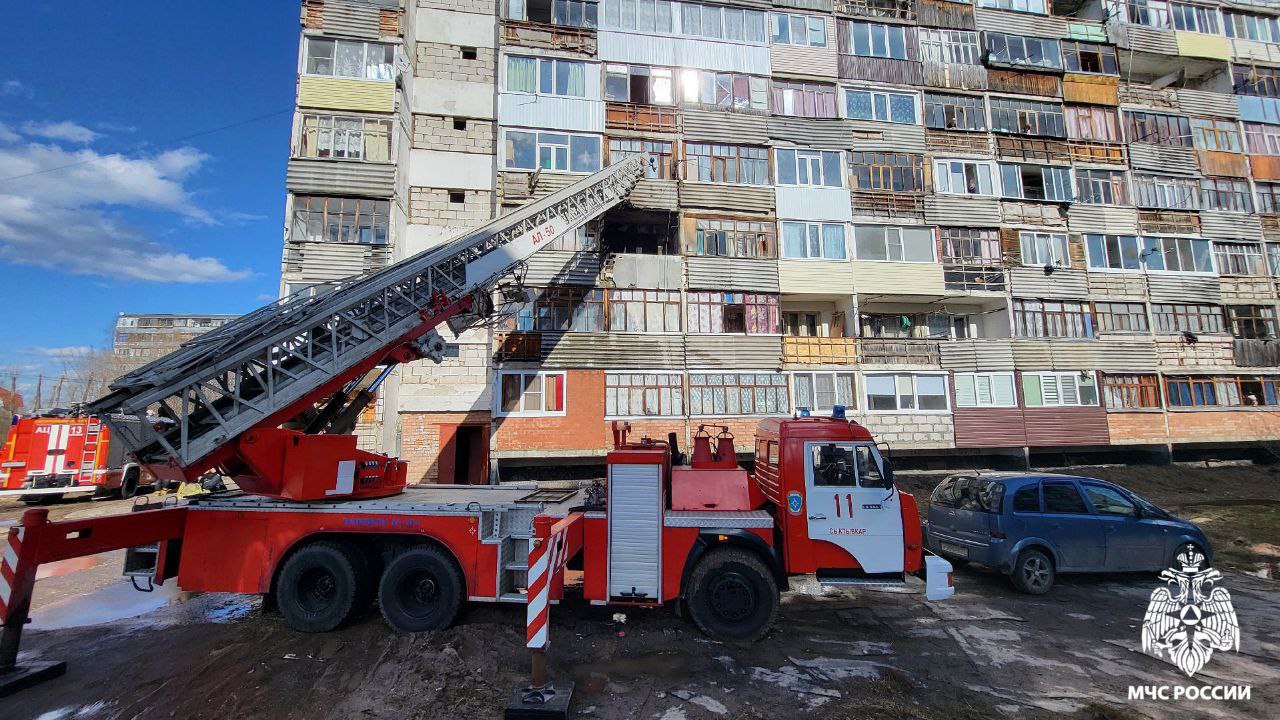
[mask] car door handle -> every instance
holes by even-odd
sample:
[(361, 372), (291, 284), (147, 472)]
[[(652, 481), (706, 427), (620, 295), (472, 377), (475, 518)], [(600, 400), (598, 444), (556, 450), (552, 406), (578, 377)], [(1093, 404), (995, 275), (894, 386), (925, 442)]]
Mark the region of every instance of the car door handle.
[(808, 520), (826, 520), (827, 516), (819, 514), (820, 515), (812, 515), (808, 516)]

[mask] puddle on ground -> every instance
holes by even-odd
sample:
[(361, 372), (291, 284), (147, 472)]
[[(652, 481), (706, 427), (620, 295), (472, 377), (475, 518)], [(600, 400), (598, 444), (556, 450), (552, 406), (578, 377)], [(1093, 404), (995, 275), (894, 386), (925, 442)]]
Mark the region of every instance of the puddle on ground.
[(178, 625), (210, 622), (220, 624), (233, 622), (245, 617), (261, 604), (258, 596), (220, 593), (197, 594), (181, 591), (173, 581), (157, 587), (151, 592), (136, 591), (131, 582), (123, 578), (119, 581), (86, 594), (68, 598), (39, 608), (32, 613), (31, 630), (52, 630), (87, 626), (141, 617), (172, 605), (172, 612), (166, 612), (162, 618), (148, 618), (146, 622), (156, 625)]
[(688, 677), (691, 673), (691, 656), (684, 653), (660, 652), (631, 657), (618, 657), (602, 663), (594, 663), (577, 667), (574, 672), (576, 687), (586, 695), (595, 695), (602, 693), (612, 679), (629, 679), (641, 677)]

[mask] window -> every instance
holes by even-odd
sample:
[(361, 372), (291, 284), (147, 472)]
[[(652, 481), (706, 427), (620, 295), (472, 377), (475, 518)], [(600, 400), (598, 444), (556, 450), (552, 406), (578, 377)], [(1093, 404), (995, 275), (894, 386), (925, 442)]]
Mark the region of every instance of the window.
[(764, 148), (704, 143), (686, 143), (683, 178), (696, 181), (759, 185), (770, 185), (768, 168), (768, 150)]
[(1248, 182), (1243, 180), (1237, 180), (1221, 178), (1203, 178), (1200, 182), (1203, 209), (1248, 213), (1252, 213), (1252, 198)]
[(1094, 315), (1098, 332), (1127, 333), (1147, 332), (1148, 328), (1146, 309), (1144, 303), (1106, 302), (1094, 302)]
[(1179, 3), (1170, 3), (1173, 25), (1176, 30), (1195, 32), (1216, 35), (1221, 34), (1218, 20), (1219, 16), (1217, 8), (1198, 5)]
[(546, 245), (544, 249), (571, 252), (586, 252), (599, 250), (599, 239), (595, 223), (578, 227), (577, 231), (573, 233), (567, 233), (556, 238)]
[(1274, 155), (1280, 155), (1280, 125), (1275, 125), (1247, 122), (1243, 124), (1246, 143), (1248, 152), (1253, 154)]
[(812, 47), (827, 47), (826, 25), (823, 17), (792, 14), (774, 13), (771, 17), (772, 44), (785, 44)]
[(846, 116), (851, 119), (872, 120), (904, 124), (917, 124), (917, 95), (913, 93), (903, 93), (853, 88), (845, 88), (845, 100)]
[(1196, 272), (1209, 273), (1213, 272), (1210, 241), (1192, 238), (1144, 238), (1144, 252), (1148, 269), (1153, 270), (1176, 272)]
[(1280, 43), (1280, 26), (1276, 17), (1247, 14), (1228, 10), (1223, 10), (1223, 16), (1225, 27), (1225, 33), (1229, 38), (1246, 39), (1270, 43)]
[(606, 64), (605, 69), (605, 100), (616, 102), (629, 102), (637, 104), (671, 105), (677, 102), (674, 81), (674, 70), (666, 68), (618, 64)]
[(1063, 233), (1051, 233), (1023, 231), (1019, 233), (1022, 261), (1023, 265), (1037, 266), (1070, 267), (1070, 260), (1067, 235)]
[(360, 160), (370, 162), (391, 162), (390, 121), (358, 117), (307, 114), (302, 116), (302, 124), (297, 153), (298, 157), (326, 159)]
[(1238, 153), (1242, 151), (1239, 132), (1234, 121), (1203, 119), (1192, 119), (1191, 126), (1195, 147), (1207, 150)]
[(1152, 408), (1160, 408), (1160, 400), (1157, 375), (1151, 374), (1126, 374), (1120, 375), (1104, 374), (1102, 378), (1103, 392), (1107, 408), (1114, 410)]
[(777, 258), (775, 224), (770, 222), (698, 217), (695, 222), (695, 236), (692, 246), (686, 249), (687, 254), (700, 256)]
[(598, 19), (598, 4), (593, 0), (507, 0), (507, 18), (514, 20), (552, 24), (571, 27), (596, 28)]
[(596, 332), (605, 330), (605, 295), (602, 289), (559, 287), (532, 289), (533, 299), (521, 307), (516, 316), (516, 329), (521, 331), (580, 332)]
[(780, 334), (780, 322), (778, 296), (761, 294), (734, 292), (706, 292), (690, 291), (687, 295), (689, 333), (740, 334)]
[[(1005, 486), (1000, 481), (982, 477), (976, 473), (972, 475), (954, 475), (947, 478), (935, 488), (930, 500), (931, 504), (946, 507), (997, 514), (1001, 512)], [(1036, 496), (1038, 509), (1038, 493)]]
[(1098, 398), (1094, 375), (1092, 371), (1023, 373), (1023, 396), (1026, 407), (1097, 406)]
[(946, 378), (942, 375), (922, 375), (901, 373), (895, 374), (870, 374), (866, 374), (867, 409), (874, 412), (921, 411), (945, 411), (949, 409), (949, 400), (947, 395)]
[(1277, 337), (1276, 328), (1276, 318), (1274, 306), (1266, 305), (1227, 305), (1226, 309), (1233, 336), (1242, 339), (1273, 339)]
[(990, 98), (992, 130), (996, 132), (1041, 136), (1066, 137), (1062, 105), (1057, 104), (1013, 99), (994, 96)]
[(1180, 116), (1138, 111), (1126, 111), (1125, 116), (1127, 133), (1130, 142), (1153, 144), (1177, 147), (1193, 147), (1189, 118)]
[(565, 373), (523, 372), (502, 372), (498, 374), (499, 380), (501, 415), (530, 416), (563, 415), (565, 411)]
[[(825, 328), (821, 328), (821, 312), (805, 312), (791, 311), (783, 313), (783, 334), (794, 337), (826, 337)], [(837, 333), (832, 333), (836, 338), (841, 336)]]
[(1233, 65), (1233, 72), (1234, 88), (1236, 94), (1275, 98), (1280, 96), (1280, 68), (1255, 65)]
[(859, 56), (903, 60), (910, 59), (907, 51), (906, 28), (901, 25), (892, 25), (868, 22), (845, 21), (846, 33), (842, 34), (840, 52)]
[(1069, 167), (1059, 167), (1034, 165), (1010, 164), (1000, 163), (1002, 196), (1028, 200), (1039, 200), (1065, 202), (1071, 201), (1073, 194), (1071, 171)]
[(987, 31), (985, 35), (989, 63), (1013, 66), (1026, 66), (1038, 68), (1061, 69), (1063, 65), (1058, 40), (1054, 39), (1001, 34)]
[(1036, 300), (1026, 300), (1014, 299), (1015, 336), (1035, 338), (1063, 338), (1084, 339), (1094, 337), (1092, 317), (1087, 303), (1064, 301)]
[(536, 93), (561, 96), (586, 97), (586, 66), (583, 62), (560, 59), (527, 57), (507, 55), (505, 90), (514, 92)]
[(727, 373), (690, 373), (689, 380), (690, 415), (697, 416), (777, 415), (789, 413), (790, 407), (787, 376), (776, 372), (731, 372)]
[(1151, 306), (1156, 333), (1178, 333), (1182, 332), (1201, 333), (1224, 333), (1223, 313), (1219, 306), (1203, 304), (1166, 304), (1156, 303)]
[(648, 154), (654, 163), (645, 165), (645, 177), (652, 179), (675, 179), (675, 164), (673, 158), (673, 143), (669, 141), (650, 141), (644, 140), (611, 138), (609, 142), (609, 156), (612, 163), (637, 154)]
[(956, 407), (964, 408), (971, 407), (1017, 407), (1017, 401), (1014, 388), (1014, 376), (1012, 372), (983, 372), (979, 373), (956, 373), (954, 377), (956, 400)]
[(394, 79), (394, 45), (346, 40), (335, 40), (307, 36), (305, 42), (304, 73), (310, 75), (390, 81)]
[(837, 260), (847, 259), (844, 223), (793, 222), (785, 221), (781, 223), (782, 233), (782, 257)]
[(1213, 406), (1218, 404), (1216, 389), (1211, 379), (1166, 377), (1165, 382), (1168, 401), (1170, 407), (1194, 407)]
[(559, 133), (505, 130), (505, 166), (510, 169), (539, 170), (577, 172), (595, 172), (601, 168), (600, 147), (601, 137)]
[(1033, 483), (1019, 488), (1014, 494), (1012, 502), (1013, 512), (1041, 512), (1040, 497), (1040, 488), (1038, 483)]
[(995, 196), (996, 192), (992, 173), (993, 163), (980, 161), (958, 160), (934, 160), (934, 174), (935, 190), (940, 193), (970, 195)]
[(388, 240), (390, 202), (386, 200), (298, 195), (293, 198), (293, 216), (289, 241), (373, 244), (386, 244)]
[(674, 32), (673, 18), (679, 7), (677, 3), (666, 0), (601, 0), (601, 26), (608, 29), (629, 30), (669, 35)]
[(941, 312), (928, 313), (903, 313), (899, 314), (877, 313), (864, 313), (860, 315), (861, 335), (868, 338), (887, 339), (950, 339), (953, 321), (964, 320), (963, 316), (956, 316)]
[(1129, 201), (1124, 171), (1078, 168), (1076, 172), (1076, 201), (1085, 204), (1112, 205), (1128, 205)]
[(856, 225), (854, 229), (856, 256), (861, 260), (931, 263), (935, 261), (936, 243), (933, 229), (929, 227), (902, 227), (878, 225)]
[(854, 407), (853, 394), (854, 382), (852, 373), (820, 372), (793, 373), (793, 400), (795, 409), (806, 408), (816, 414), (829, 414), (835, 406)]
[(940, 229), (941, 249), (941, 260), (945, 263), (976, 265), (995, 265), (1001, 263), (1003, 256), (998, 230), (985, 229), (944, 227)]
[(672, 373), (622, 373), (608, 372), (606, 376), (606, 403), (605, 414), (609, 417), (677, 417), (684, 415), (684, 392), (682, 375)]
[(981, 51), (978, 41), (978, 33), (971, 31), (934, 29), (921, 27), (917, 30), (919, 38), (920, 59), (925, 62), (949, 64), (981, 65)]
[(1044, 481), (1043, 486), (1045, 512), (1049, 514), (1090, 514), (1075, 484), (1068, 481)]
[(779, 185), (787, 185), (843, 187), (843, 168), (840, 151), (829, 151), (786, 149), (775, 149)]
[(924, 192), (923, 156), (915, 154), (876, 152), (850, 152), (852, 189), (894, 192)]
[(977, 7), (1009, 10), (1041, 14), (1047, 14), (1046, 5), (1046, 0), (976, 0)]
[[(684, 104), (699, 105), (725, 110), (765, 112), (768, 108), (768, 83), (766, 78), (735, 73), (716, 72), (682, 68), (680, 72), (680, 99)], [(834, 113), (834, 100), (832, 106)]]
[(791, 82), (775, 80), (772, 83), (772, 109), (774, 114), (786, 116), (814, 118), (837, 118), (836, 103), (836, 86), (816, 83)]
[(1277, 391), (1280, 387), (1280, 377), (1270, 376), (1169, 377), (1165, 377), (1166, 395), (1169, 407), (1236, 407), (1275, 406), (1280, 403)]
[[(846, 443), (828, 443), (820, 444), (814, 443), (809, 448), (813, 483), (815, 487), (855, 487), (855, 469), (854, 446)], [(836, 499), (836, 509), (840, 509), (839, 498), (837, 494)]]
[(986, 131), (986, 110), (982, 96), (953, 95), (930, 93), (924, 93), (924, 119), (926, 127), (936, 129)]
[(613, 332), (660, 333), (677, 333), (681, 331), (680, 320), (680, 297), (678, 291), (655, 290), (625, 290), (616, 289), (608, 291), (609, 311), (609, 329)]
[(1087, 106), (1065, 106), (1064, 111), (1067, 133), (1069, 139), (1111, 143), (1122, 142), (1116, 110), (1101, 107)]
[(1268, 268), (1272, 277), (1280, 277), (1280, 244), (1272, 243), (1266, 243), (1266, 249)]
[(1177, 210), (1197, 210), (1200, 205), (1200, 185), (1196, 179), (1164, 176), (1134, 174), (1135, 203), (1138, 207)]
[(1242, 243), (1214, 242), (1214, 252), (1218, 273), (1225, 275), (1248, 275), (1259, 276), (1266, 275), (1266, 268), (1263, 262), (1262, 251), (1262, 245), (1257, 243)]
[[(687, 2), (677, 3), (681, 13), (681, 32), (685, 35), (709, 38), (760, 43), (766, 42), (766, 12), (711, 5), (699, 5)], [(623, 0), (624, 7), (627, 0)]]
[(1257, 192), (1258, 206), (1257, 210), (1261, 213), (1280, 213), (1280, 183), (1272, 183), (1255, 181), (1255, 187)]
[(1119, 75), (1116, 52), (1114, 46), (1083, 42), (1062, 41), (1062, 51), (1065, 69), (1071, 72), (1114, 75)]

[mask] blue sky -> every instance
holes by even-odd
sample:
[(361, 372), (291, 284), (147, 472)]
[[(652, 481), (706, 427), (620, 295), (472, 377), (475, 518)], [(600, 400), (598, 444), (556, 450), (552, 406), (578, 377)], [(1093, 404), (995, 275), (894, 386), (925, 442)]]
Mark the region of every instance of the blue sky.
[(284, 176), (288, 154), (299, 26), (296, 0), (221, 0), (212, 3), (144, 1), (30, 0), (5, 4), (0, 14), (0, 308), (0, 380), (7, 386), (9, 373), (57, 372), (63, 357), (81, 347), (106, 347), (118, 312), (244, 313), (275, 297), (278, 285), (285, 197)]

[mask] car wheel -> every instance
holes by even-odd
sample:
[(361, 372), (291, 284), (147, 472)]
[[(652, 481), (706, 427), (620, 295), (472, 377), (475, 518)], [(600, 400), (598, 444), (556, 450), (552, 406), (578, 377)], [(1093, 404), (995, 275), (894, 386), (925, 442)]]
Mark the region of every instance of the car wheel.
[(122, 499), (127, 499), (131, 498), (137, 493), (139, 481), (139, 472), (134, 469), (130, 469), (126, 473), (118, 490), (119, 497)]
[(1052, 561), (1046, 554), (1038, 550), (1030, 549), (1024, 551), (1019, 555), (1014, 567), (1011, 579), (1015, 587), (1021, 591), (1029, 594), (1038, 595), (1046, 593), (1054, 585), (1055, 573)]
[(286, 561), (277, 581), (276, 594), (279, 609), (287, 625), (295, 630), (312, 633), (332, 630), (351, 618), (360, 608), (362, 599), (371, 583), (365, 557), (346, 543), (321, 541), (302, 547)]
[(752, 553), (737, 549), (720, 549), (707, 554), (699, 561), (690, 578), (686, 609), (696, 625), (707, 635), (717, 640), (754, 641), (764, 636), (776, 616), (779, 602), (778, 590), (772, 574), (760, 559)]
[(453, 623), (461, 606), (464, 587), (463, 579), (452, 558), (439, 548), (428, 545), (419, 545), (404, 550), (387, 565), (379, 584), (379, 604), (386, 623), (398, 632), (418, 632), (444, 629)]

